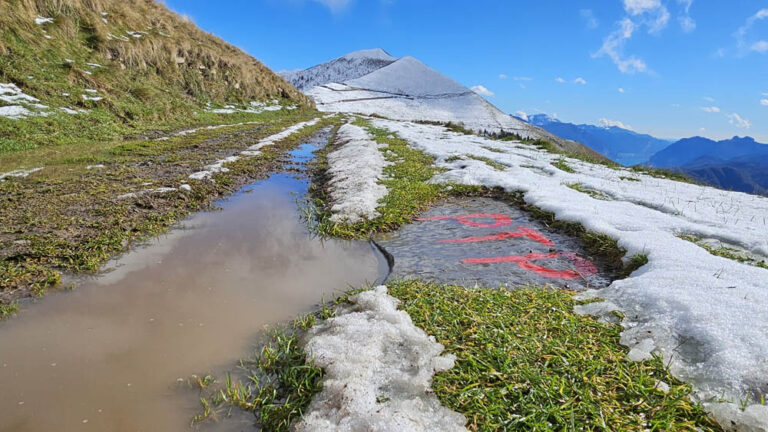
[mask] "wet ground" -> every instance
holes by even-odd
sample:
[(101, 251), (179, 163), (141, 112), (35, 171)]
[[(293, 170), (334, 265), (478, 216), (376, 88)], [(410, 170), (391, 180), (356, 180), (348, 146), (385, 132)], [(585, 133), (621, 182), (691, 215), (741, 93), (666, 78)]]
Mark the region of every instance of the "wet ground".
[[(184, 226), (109, 264), (116, 269), (101, 277), (81, 282), (73, 292), (51, 293), (36, 304), (24, 305), (21, 315), (0, 324), (0, 432), (53, 431), (184, 431), (200, 408), (198, 393), (177, 381), (195, 375), (215, 374), (232, 369), (240, 358), (248, 357), (261, 330), (267, 325), (286, 321), (313, 309), (320, 301), (334, 298), (348, 287), (374, 283), (387, 273), (381, 257), (367, 242), (320, 241), (311, 237), (299, 217), (295, 200), (306, 192), (307, 181), (288, 174), (278, 174), (244, 189), (220, 204), (222, 211), (199, 213), (185, 222)], [(326, 132), (292, 153), (291, 167), (304, 162), (328, 136)], [(224, 422), (211, 428), (218, 430), (241, 430), (242, 425)]]
[(418, 220), (394, 233), (381, 235), (375, 240), (394, 258), (394, 268), (390, 279), (420, 279), (444, 283), (457, 283), (465, 286), (506, 287), (547, 284), (577, 290), (607, 286), (611, 281), (611, 274), (598, 259), (587, 254), (580, 241), (551, 230), (516, 207), (488, 198), (449, 199), (422, 214)]

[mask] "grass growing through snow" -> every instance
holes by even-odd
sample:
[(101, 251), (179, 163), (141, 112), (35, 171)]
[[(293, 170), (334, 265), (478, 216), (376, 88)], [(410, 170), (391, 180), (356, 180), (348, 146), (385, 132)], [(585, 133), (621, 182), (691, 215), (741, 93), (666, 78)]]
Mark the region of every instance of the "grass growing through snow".
[(576, 171), (569, 165), (567, 163), (564, 158), (559, 158), (553, 162), (552, 161), (552, 165), (561, 170), (565, 172), (571, 173), (575, 173)]
[(504, 171), (507, 167), (504, 165), (492, 159), (485, 157), (473, 155), (467, 155), (469, 158), (486, 163), (487, 165), (496, 170), (500, 171)]
[(568, 187), (579, 192), (586, 194), (596, 199), (601, 200), (610, 200), (610, 198), (604, 193), (596, 190), (590, 189), (581, 183), (576, 183), (572, 184), (565, 185)]
[[(366, 120), (358, 119), (355, 124), (365, 128), (378, 143), (386, 144), (388, 152), (383, 153), (386, 159), (394, 163), (384, 168), (385, 179), (380, 182), (389, 189), (388, 195), (380, 201), (380, 206), (377, 210), (382, 214), (377, 219), (354, 224), (333, 223), (329, 221), (330, 214), (325, 210), (327, 206), (327, 197), (320, 185), (315, 184), (312, 191), (315, 196), (319, 222), (317, 226), (318, 232), (327, 236), (345, 238), (358, 238), (367, 236), (374, 232), (384, 232), (393, 230), (410, 221), (419, 213), (427, 209), (429, 205), (441, 197), (445, 186), (426, 183), (439, 171), (433, 165), (434, 159), (416, 149), (411, 148), (405, 140), (396, 137), (387, 130), (373, 127)], [(330, 144), (319, 157), (316, 171), (324, 171), (324, 156), (335, 148)]]
[(724, 246), (717, 248), (703, 242), (701, 238), (695, 236), (685, 235), (680, 235), (679, 238), (693, 243), (703, 248), (713, 255), (723, 257), (735, 261), (763, 268), (768, 270), (768, 264), (765, 260), (757, 261), (742, 251), (737, 249)]
[[(415, 323), (446, 346), (446, 351), (457, 356), (456, 367), (435, 377), (433, 388), (443, 404), (466, 415), (469, 429), (475, 431), (516, 430), (719, 430), (699, 407), (690, 402), (690, 388), (671, 377), (660, 359), (635, 364), (625, 359), (626, 351), (618, 342), (621, 326), (597, 323), (593, 318), (578, 316), (572, 312), (574, 302), (570, 294), (557, 290), (536, 289), (506, 290), (475, 290), (410, 281), (390, 285), (390, 293), (403, 301), (402, 308), (410, 314)], [(657, 379), (669, 383), (670, 391), (666, 394), (657, 388)]]

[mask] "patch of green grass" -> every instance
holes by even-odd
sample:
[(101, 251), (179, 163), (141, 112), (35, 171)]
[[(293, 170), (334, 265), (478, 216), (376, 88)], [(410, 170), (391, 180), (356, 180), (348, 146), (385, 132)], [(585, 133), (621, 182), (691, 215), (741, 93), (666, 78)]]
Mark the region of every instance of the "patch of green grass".
[(640, 182), (640, 180), (634, 177), (622, 176), (618, 177), (622, 180), (624, 180), (632, 182)]
[(552, 161), (552, 165), (561, 170), (565, 172), (571, 173), (575, 173), (576, 171), (569, 165), (567, 163), (564, 158), (559, 158), (553, 162)]
[[(368, 236), (373, 233), (391, 231), (408, 222), (442, 196), (445, 186), (426, 183), (439, 171), (433, 165), (434, 159), (424, 153), (409, 146), (406, 141), (397, 137), (387, 130), (373, 127), (366, 120), (358, 119), (356, 124), (365, 128), (378, 143), (386, 144), (389, 152), (384, 153), (386, 159), (393, 163), (384, 168), (385, 179), (380, 182), (390, 190), (377, 209), (381, 215), (375, 219), (354, 224), (332, 223), (329, 219), (330, 215), (327, 209), (327, 197), (324, 192), (322, 174), (317, 176), (313, 190), (318, 221), (317, 232), (326, 236), (344, 238), (359, 238)], [(316, 171), (323, 172), (324, 154), (318, 156), (318, 165)], [(325, 155), (334, 149), (332, 145), (323, 150)]]
[(755, 260), (743, 251), (733, 248), (722, 246), (718, 248), (712, 246), (702, 241), (702, 239), (698, 237), (689, 235), (679, 235), (678, 237), (682, 239), (693, 243), (703, 248), (713, 255), (718, 256), (742, 263), (748, 264), (766, 269), (768, 269), (768, 264), (765, 260), (759, 261)]
[(660, 178), (694, 184), (699, 184), (682, 172), (640, 165), (635, 165), (629, 168), (634, 172), (644, 174), (656, 178)]
[(494, 147), (488, 146), (482, 146), (483, 149), (490, 151), (494, 153), (506, 153), (506, 151), (505, 150)]
[[(433, 388), (443, 404), (467, 416), (469, 430), (477, 431), (516, 430), (637, 430), (716, 431), (720, 430), (690, 398), (691, 388), (672, 378), (659, 357), (641, 364), (626, 360), (626, 349), (619, 345), (620, 326), (599, 323), (592, 318), (573, 314), (574, 302), (570, 294), (559, 290), (536, 289), (504, 290), (471, 289), (409, 281), (390, 285), (390, 293), (403, 301), (402, 308), (410, 314), (414, 322), (446, 347), (446, 351), (457, 356), (456, 367), (434, 377)], [(658, 389), (658, 380), (668, 383), (671, 391), (665, 393)]]
[(288, 431), (292, 422), (301, 417), (309, 405), (313, 396), (321, 391), (323, 371), (306, 360), (306, 354), (299, 341), (300, 335), (307, 331), (319, 320), (325, 320), (336, 315), (333, 306), (343, 302), (352, 294), (348, 293), (335, 301), (332, 305), (325, 304), (316, 312), (297, 318), (287, 326), (277, 328), (272, 330), (266, 342), (256, 353), (253, 359), (241, 362), (241, 368), (245, 369), (248, 378), (245, 382), (233, 380), (230, 374), (227, 375), (222, 388), (215, 389), (210, 396), (201, 398), (202, 412), (193, 418), (194, 424), (216, 416), (217, 411), (226, 406), (233, 406), (254, 414), (261, 429), (266, 432), (279, 432)]
[(562, 155), (562, 156), (575, 159), (594, 164), (602, 165), (611, 168), (619, 168), (621, 165), (606, 158), (600, 158), (586, 154), (570, 151), (563, 150), (556, 146), (548, 140), (540, 139), (534, 140), (523, 140), (524, 143), (532, 145), (541, 150), (544, 150), (550, 153)]
[(14, 302), (10, 304), (0, 304), (0, 321), (5, 319), (11, 316), (16, 314), (18, 311), (18, 303)]
[(469, 158), (486, 163), (490, 167), (499, 171), (504, 171), (507, 167), (504, 165), (492, 159), (485, 157), (473, 155), (467, 155)]
[(626, 264), (620, 275), (624, 278), (629, 277), (632, 273), (648, 263), (649, 262), (648, 258), (646, 254), (637, 254), (632, 256)]
[(568, 184), (567, 187), (577, 191), (588, 195), (596, 199), (601, 200), (610, 200), (610, 197), (604, 193), (591, 189), (587, 188), (587, 187), (580, 183), (573, 184)]

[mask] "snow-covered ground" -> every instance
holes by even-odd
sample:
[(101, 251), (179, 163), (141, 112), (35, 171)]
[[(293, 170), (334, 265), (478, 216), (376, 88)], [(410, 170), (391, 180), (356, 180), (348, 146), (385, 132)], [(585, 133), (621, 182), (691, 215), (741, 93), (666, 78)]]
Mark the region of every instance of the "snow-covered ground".
[(40, 104), (38, 99), (24, 93), (20, 88), (13, 84), (0, 83), (0, 117), (12, 119), (18, 119), (33, 116), (47, 115), (42, 111), (48, 108), (47, 106)]
[(274, 99), (267, 102), (256, 101), (252, 101), (246, 104), (236, 105), (227, 105), (222, 108), (211, 108), (209, 103), (207, 111), (218, 114), (250, 113), (255, 114), (259, 114), (266, 111), (279, 111), (283, 109), (292, 110), (298, 108), (294, 105), (283, 107), (285, 106), (280, 105), (279, 101)]
[(332, 214), (331, 221), (336, 222), (355, 223), (365, 219), (371, 219), (380, 215), (376, 210), (379, 200), (385, 197), (388, 191), (386, 187), (378, 183), (382, 178), (384, 167), (389, 164), (379, 150), (381, 145), (374, 141), (362, 127), (346, 124), (339, 129), (335, 143), (339, 148), (328, 154), (327, 158), (329, 167), (328, 172), (331, 178), (328, 183)]
[(375, 431), (379, 432), (422, 431), (464, 431), (465, 417), (442, 406), (430, 389), (434, 372), (453, 368), (455, 357), (440, 355), (445, 348), (415, 325), (406, 312), (396, 310), (400, 301), (388, 295), (386, 287), (381, 286), (351, 298), (351, 306), (310, 330), (305, 347), (308, 358), (325, 371), (321, 393), (314, 396), (305, 416), (295, 426), (296, 431)]
[[(646, 253), (649, 263), (626, 279), (616, 281), (603, 290), (582, 294), (603, 298), (607, 302), (597, 305), (603, 312), (617, 309), (624, 312), (622, 343), (630, 347), (634, 358), (645, 358), (652, 352), (662, 354), (676, 376), (693, 384), (698, 398), (723, 422), (735, 421), (744, 430), (763, 430), (768, 424), (768, 406), (753, 405), (744, 413), (735, 405), (749, 396), (754, 404), (768, 390), (768, 270), (712, 255), (702, 248), (677, 236), (684, 235), (713, 239), (763, 257), (768, 257), (768, 198), (672, 181), (570, 159), (565, 160), (576, 172), (568, 173), (551, 165), (559, 157), (516, 142), (503, 142), (449, 132), (445, 128), (406, 122), (373, 119), (374, 126), (392, 131), (415, 147), (435, 157), (437, 165), (445, 170), (432, 181), (501, 187), (509, 191), (523, 191), (527, 202), (554, 213), (560, 219), (578, 222), (590, 230), (609, 235), (628, 251), (627, 256)], [(501, 172), (480, 161), (465, 157), (470, 155), (492, 159), (508, 167)], [(574, 184), (599, 192), (605, 199), (597, 199), (567, 187)], [(748, 429), (750, 423), (764, 428)], [(723, 399), (734, 403), (715, 403)]]

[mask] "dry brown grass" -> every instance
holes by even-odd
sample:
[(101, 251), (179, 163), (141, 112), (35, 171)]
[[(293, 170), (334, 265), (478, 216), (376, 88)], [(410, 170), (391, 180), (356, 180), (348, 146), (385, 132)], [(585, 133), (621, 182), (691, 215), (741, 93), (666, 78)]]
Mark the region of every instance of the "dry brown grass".
[[(151, 71), (166, 80), (182, 85), (188, 95), (198, 99), (206, 99), (216, 102), (273, 98), (284, 98), (311, 105), (311, 101), (254, 58), (217, 37), (201, 30), (192, 23), (153, 0), (0, 0), (0, 32), (12, 35), (34, 46), (49, 48), (51, 44), (65, 44), (74, 40), (82, 40), (89, 50), (99, 54), (105, 64), (115, 64), (122, 69)], [(54, 37), (49, 40), (41, 37), (41, 27), (33, 23), (36, 16), (53, 18), (55, 22), (44, 27)], [(110, 84), (73, 71), (70, 80), (85, 80), (107, 91)], [(0, 54), (4, 56), (14, 54), (8, 40), (0, 39)], [(126, 30), (146, 33), (140, 39), (126, 35)], [(102, 12), (107, 12), (106, 23), (102, 20)]]

